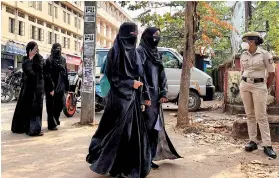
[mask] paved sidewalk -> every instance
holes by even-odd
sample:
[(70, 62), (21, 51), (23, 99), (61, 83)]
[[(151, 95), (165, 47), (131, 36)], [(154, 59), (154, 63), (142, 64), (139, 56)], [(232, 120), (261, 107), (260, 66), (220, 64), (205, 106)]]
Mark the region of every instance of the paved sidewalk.
[[(46, 130), (46, 121), (44, 118), (43, 127), (46, 134), (42, 137), (29, 137), (23, 134), (13, 134), (9, 131), (15, 104), (1, 105), (1, 120), (2, 126), (1, 130), (2, 142), (2, 178), (99, 178), (106, 177), (94, 174), (89, 170), (88, 165), (85, 160), (89, 143), (92, 136), (97, 126), (81, 126), (73, 125), (79, 121), (79, 113), (72, 118), (65, 118), (62, 113), (61, 125), (58, 131), (54, 131), (50, 132)], [(152, 171), (148, 178), (247, 178), (247, 173), (242, 171), (243, 164), (247, 164), (254, 160), (257, 160), (265, 164), (272, 166), (279, 166), (278, 160), (269, 160), (263, 155), (262, 150), (249, 154), (243, 152), (242, 145), (235, 145), (221, 140), (214, 143), (198, 142), (191, 137), (186, 137), (181, 133), (176, 133), (174, 129), (175, 118), (170, 116), (170, 112), (166, 112), (166, 127), (168, 132), (178, 151), (184, 158), (182, 159), (171, 161), (168, 160), (159, 162), (160, 169)], [(100, 118), (101, 114), (97, 114), (97, 118)], [(274, 172), (274, 176), (279, 173)], [(222, 115), (217, 117), (223, 117)]]

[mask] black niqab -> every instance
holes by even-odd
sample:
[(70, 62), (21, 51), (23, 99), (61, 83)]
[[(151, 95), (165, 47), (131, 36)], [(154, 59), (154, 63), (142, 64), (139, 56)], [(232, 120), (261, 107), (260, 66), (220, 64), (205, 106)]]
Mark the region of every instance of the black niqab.
[[(114, 55), (108, 55), (108, 63), (111, 63), (111, 65), (108, 65), (112, 68), (105, 70), (108, 72), (112, 70), (117, 70), (117, 73), (123, 78), (128, 78), (135, 79), (138, 77), (142, 76), (143, 72), (143, 71), (140, 59), (138, 56), (136, 49), (136, 45), (137, 39), (138, 28), (136, 24), (131, 22), (124, 22), (120, 27), (119, 32), (116, 37), (113, 47), (111, 49), (111, 53)], [(131, 33), (135, 33), (136, 34), (131, 34)]]
[(161, 58), (157, 48), (158, 44), (161, 38), (153, 36), (157, 31), (160, 31), (160, 29), (155, 27), (148, 27), (150, 28), (146, 28), (146, 29), (143, 33), (141, 38), (140, 45), (142, 48), (144, 52), (147, 57), (147, 60), (149, 60), (155, 65), (162, 65)]

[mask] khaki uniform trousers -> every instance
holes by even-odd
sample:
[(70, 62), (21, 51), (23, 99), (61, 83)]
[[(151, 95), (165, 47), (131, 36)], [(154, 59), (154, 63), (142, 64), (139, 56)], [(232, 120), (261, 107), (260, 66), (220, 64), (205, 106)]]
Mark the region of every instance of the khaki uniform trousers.
[(248, 134), (249, 134), (250, 141), (253, 141), (257, 143), (257, 123), (258, 123), (261, 134), (262, 142), (263, 142), (263, 146), (271, 146), (271, 141), (269, 124), (267, 116), (266, 107), (267, 109), (267, 98), (268, 92), (267, 87), (265, 83), (248, 83), (242, 80), (240, 84), (240, 93), (244, 106), (247, 117)]

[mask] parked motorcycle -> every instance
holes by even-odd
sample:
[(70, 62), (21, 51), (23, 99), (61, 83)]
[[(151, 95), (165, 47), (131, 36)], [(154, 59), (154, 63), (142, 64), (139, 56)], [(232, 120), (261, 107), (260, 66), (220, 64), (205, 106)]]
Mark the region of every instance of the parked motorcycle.
[[(79, 76), (77, 72), (69, 72), (68, 74), (70, 86), (69, 92), (66, 94), (65, 98), (65, 102), (63, 110), (64, 114), (68, 117), (72, 117), (75, 113), (76, 112), (77, 102), (80, 102), (81, 100), (81, 91), (82, 77), (80, 74)], [(96, 84), (95, 101), (95, 112), (101, 112), (105, 107), (105, 102), (101, 94), (100, 84)]]
[(80, 101), (81, 95), (80, 89), (81, 83), (81, 77), (77, 75), (79, 74), (76, 72), (68, 72), (69, 86), (70, 84), (69, 91), (66, 95), (65, 93), (65, 99), (63, 111), (64, 113), (67, 117), (71, 117), (75, 114), (77, 105), (77, 102)]
[(4, 103), (10, 102), (13, 98), (14, 96), (16, 101), (17, 100), (18, 100), (20, 93), (20, 92), (22, 85), (22, 76), (23, 72), (22, 69), (18, 70), (14, 70), (12, 66), (9, 67), (10, 74), (7, 74), (7, 75), (3, 81), (1, 81), (1, 102)]

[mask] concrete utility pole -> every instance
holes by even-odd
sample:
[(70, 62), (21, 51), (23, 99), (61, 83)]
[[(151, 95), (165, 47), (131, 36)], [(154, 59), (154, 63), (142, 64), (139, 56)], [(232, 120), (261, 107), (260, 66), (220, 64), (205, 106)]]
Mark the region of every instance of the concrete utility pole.
[(95, 118), (95, 59), (96, 37), (96, 23), (97, 5), (97, 1), (84, 1), (85, 5), (84, 10), (84, 25), (83, 48), (83, 74), (82, 83), (81, 106), (81, 116), (80, 123), (83, 124), (93, 123), (93, 122)]

